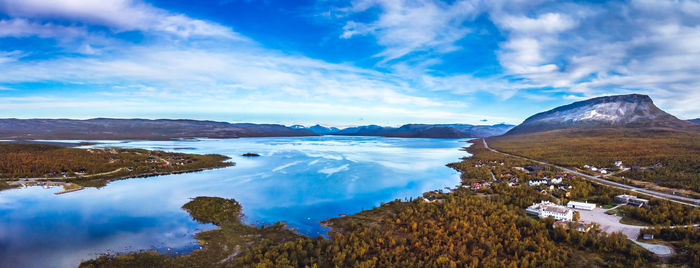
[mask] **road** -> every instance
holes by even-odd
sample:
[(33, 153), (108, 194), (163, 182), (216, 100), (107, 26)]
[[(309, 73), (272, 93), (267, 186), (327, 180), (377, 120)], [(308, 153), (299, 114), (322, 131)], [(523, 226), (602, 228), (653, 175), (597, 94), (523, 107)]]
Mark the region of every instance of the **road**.
[(502, 152), (489, 147), (485, 139), (482, 139), (485, 148), (493, 152), (530, 161), (544, 165), (549, 165), (563, 170), (569, 173), (588, 179), (597, 183), (620, 189), (637, 192), (654, 197), (667, 200), (678, 203), (700, 208), (700, 199), (696, 199), (687, 197), (679, 196), (651, 190), (627, 185), (611, 181), (598, 177), (589, 175), (567, 168), (524, 157)]

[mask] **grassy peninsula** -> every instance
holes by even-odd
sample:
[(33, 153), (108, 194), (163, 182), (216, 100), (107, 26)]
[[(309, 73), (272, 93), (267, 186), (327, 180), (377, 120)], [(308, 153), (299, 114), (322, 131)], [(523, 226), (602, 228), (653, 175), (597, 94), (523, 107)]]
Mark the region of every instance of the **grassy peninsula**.
[(86, 149), (70, 148), (56, 145), (38, 144), (0, 143), (0, 190), (12, 188), (24, 185), (39, 185), (62, 186), (69, 192), (84, 187), (100, 187), (113, 180), (198, 171), (206, 169), (225, 167), (233, 165), (226, 156), (212, 154), (200, 155), (138, 149), (107, 148), (103, 149)]
[(303, 237), (286, 228), (285, 224), (279, 223), (268, 226), (255, 227), (243, 224), (240, 219), (241, 215), (241, 206), (236, 200), (213, 197), (198, 197), (185, 204), (182, 208), (189, 212), (194, 219), (202, 223), (215, 223), (219, 228), (199, 233), (195, 237), (205, 247), (200, 250), (196, 250), (189, 254), (172, 257), (152, 251), (146, 251), (115, 256), (106, 256), (84, 262), (79, 267), (225, 267), (237, 262), (240, 255), (265, 245), (275, 245), (297, 240)]

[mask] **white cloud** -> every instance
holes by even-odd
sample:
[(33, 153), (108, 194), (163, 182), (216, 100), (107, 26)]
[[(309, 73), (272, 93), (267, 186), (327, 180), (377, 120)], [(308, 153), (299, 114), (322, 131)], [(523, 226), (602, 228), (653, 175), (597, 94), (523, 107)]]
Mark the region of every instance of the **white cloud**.
[(639, 93), (649, 94), (663, 107), (681, 116), (691, 117), (700, 115), (700, 106), (690, 105), (686, 100), (700, 100), (700, 13), (700, 4), (696, 1), (632, 1), (628, 3), (607, 3), (592, 5), (563, 2), (531, 3), (527, 6), (514, 8), (507, 5), (491, 5), (488, 11), (490, 17), (503, 32), (506, 38), (497, 51), (500, 64), (505, 68), (505, 75), (513, 77), (557, 91), (576, 94), (564, 95), (567, 100), (612, 94)]
[(75, 27), (56, 25), (49, 23), (42, 24), (36, 22), (32, 22), (26, 19), (16, 18), (12, 18), (14, 19), (0, 20), (0, 37), (16, 37), (16, 38), (32, 36), (37, 36), (43, 38), (57, 38), (66, 39), (83, 37), (87, 35), (87, 31), (83, 28), (79, 27)]
[(37, 19), (68, 19), (83, 23), (107, 26), (116, 31), (130, 31), (134, 30), (162, 32), (185, 38), (193, 36), (201, 36), (231, 38), (240, 38), (240, 36), (227, 27), (214, 23), (191, 18), (181, 14), (176, 14), (152, 6), (137, 0), (0, 0), (0, 9), (12, 16)]
[(103, 56), (74, 58), (67, 57), (45, 60), (8, 61), (0, 66), (5, 72), (0, 73), (0, 83), (16, 83), (41, 81), (96, 85), (112, 96), (129, 97), (156, 97), (174, 99), (206, 98), (210, 96), (226, 99), (236, 98), (261, 99), (286, 99), (290, 101), (311, 101), (344, 104), (360, 103), (367, 105), (418, 107), (431, 107), (436, 110), (451, 105), (466, 105), (453, 101), (442, 101), (420, 96), (415, 89), (408, 86), (399, 77), (340, 64), (333, 64), (298, 56), (289, 56), (272, 51), (246, 46), (238, 46), (214, 49), (208, 48), (183, 48), (164, 44), (123, 48), (117, 56)]
[(576, 25), (576, 22), (568, 16), (560, 13), (545, 13), (536, 18), (532, 18), (525, 16), (515, 16), (507, 15), (502, 18), (497, 17), (497, 22), (502, 28), (517, 32), (520, 34), (527, 33), (531, 34), (536, 33), (556, 33), (568, 30), (572, 28)]
[[(54, 56), (49, 59), (23, 59), (29, 52), (0, 52), (0, 85), (28, 82), (54, 82), (91, 85), (105, 96), (116, 96), (124, 102), (156, 97), (191, 108), (214, 112), (218, 109), (237, 113), (320, 114), (345, 118), (349, 123), (358, 118), (465, 122), (475, 122), (486, 117), (465, 112), (473, 102), (472, 96), (487, 92), (504, 102), (513, 97), (549, 102), (552, 95), (567, 101), (607, 94), (640, 92), (650, 94), (658, 104), (682, 117), (700, 116), (700, 61), (700, 8), (698, 1), (639, 1), (590, 4), (561, 1), (511, 1), (357, 0), (341, 8), (332, 9), (327, 16), (339, 20), (339, 38), (344, 39), (372, 36), (383, 49), (376, 56), (383, 60), (376, 70), (355, 67), (351, 64), (335, 64), (262, 48), (251, 42), (240, 42), (230, 39), (245, 39), (228, 27), (157, 8), (138, 0), (23, 0), (0, 0), (0, 9), (12, 18), (0, 20), (0, 36), (79, 39), (92, 38), (86, 31), (90, 25), (103, 25), (115, 32), (142, 31), (152, 35), (147, 44), (103, 42), (101, 46), (91, 42), (81, 43), (77, 49), (86, 55), (79, 57)], [(494, 52), (501, 69), (486, 76), (452, 70), (442, 72), (443, 55), (462, 49), (459, 42), (472, 31), (479, 33), (474, 18), (485, 14), (501, 32)], [(204, 45), (187, 38), (196, 37), (218, 41)], [(20, 107), (16, 100), (5, 100), (6, 107)], [(514, 121), (494, 116), (491, 121)], [(186, 39), (171, 42), (172, 36)], [(157, 102), (147, 102), (152, 106), (164, 105)], [(69, 100), (62, 105), (78, 104)], [(109, 53), (100, 53), (106, 46)]]
[(347, 21), (343, 29), (342, 38), (350, 38), (354, 36), (371, 34), (377, 38), (377, 42), (386, 49), (377, 55), (387, 60), (397, 59), (414, 52), (429, 52), (444, 53), (459, 49), (454, 43), (468, 34), (471, 31), (461, 24), (475, 14), (477, 7), (468, 1), (457, 1), (451, 4), (447, 4), (440, 1), (426, 0), (419, 1), (403, 0), (361, 0), (353, 2), (349, 8), (341, 9), (350, 14), (363, 13), (374, 7), (379, 7), (382, 11), (376, 21), (368, 22)]

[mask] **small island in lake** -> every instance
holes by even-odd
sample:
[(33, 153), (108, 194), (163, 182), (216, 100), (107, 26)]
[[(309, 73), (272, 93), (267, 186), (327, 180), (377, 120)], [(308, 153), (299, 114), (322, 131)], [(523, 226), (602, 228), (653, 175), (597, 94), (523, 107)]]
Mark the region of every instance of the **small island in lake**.
[(258, 157), (262, 155), (255, 153), (244, 153), (246, 154), (242, 154), (242, 156), (247, 157)]
[(19, 187), (40, 185), (46, 187), (60, 186), (64, 188), (63, 193), (79, 190), (85, 187), (101, 187), (114, 180), (191, 172), (234, 165), (226, 156), (214, 154), (200, 155), (138, 149), (108, 148), (96, 149), (84, 149), (72, 148), (56, 145), (29, 143), (0, 143), (0, 190), (9, 189)]

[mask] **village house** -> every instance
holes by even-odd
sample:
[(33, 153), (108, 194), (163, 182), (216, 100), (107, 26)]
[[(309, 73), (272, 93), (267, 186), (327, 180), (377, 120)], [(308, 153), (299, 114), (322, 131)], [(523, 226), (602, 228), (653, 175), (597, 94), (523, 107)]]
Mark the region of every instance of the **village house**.
[(526, 166), (525, 169), (531, 172), (537, 172), (543, 170), (543, 168), (539, 166)]
[(548, 182), (546, 178), (542, 179), (532, 180), (528, 181), (528, 185), (531, 186), (537, 186), (545, 184), (549, 183)]
[(573, 218), (573, 210), (547, 201), (542, 201), (538, 204), (534, 203), (526, 209), (526, 213), (538, 216), (540, 218), (544, 218), (551, 217), (557, 220), (571, 221)]
[(588, 210), (590, 211), (596, 208), (596, 204), (593, 203), (570, 201), (567, 203), (567, 207), (570, 208), (577, 209)]
[(560, 177), (556, 177), (552, 179), (551, 178), (550, 183), (555, 184), (561, 183), (563, 179)]
[(435, 196), (430, 195), (432, 196), (422, 197), (422, 199), (423, 201), (428, 203), (435, 202), (442, 203), (443, 201), (444, 200), (439, 198)]
[(528, 172), (525, 168), (521, 167), (513, 167), (513, 169), (525, 172)]
[(646, 205), (649, 201), (645, 199), (638, 198), (635, 196), (624, 194), (622, 195), (618, 195), (614, 197), (614, 201), (621, 204), (626, 204), (632, 206), (636, 206), (640, 207)]

